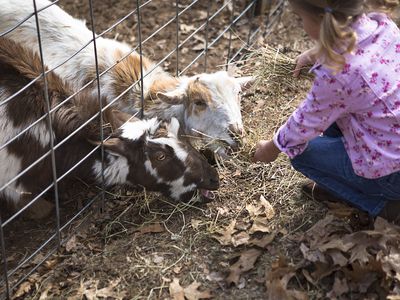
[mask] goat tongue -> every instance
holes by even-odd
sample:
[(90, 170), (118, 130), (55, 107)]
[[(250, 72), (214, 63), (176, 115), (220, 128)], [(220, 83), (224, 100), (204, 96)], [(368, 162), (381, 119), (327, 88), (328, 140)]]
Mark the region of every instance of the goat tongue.
[(215, 198), (215, 196), (213, 192), (209, 190), (201, 189), (200, 190), (201, 194), (206, 198), (208, 199), (212, 199), (211, 200)]

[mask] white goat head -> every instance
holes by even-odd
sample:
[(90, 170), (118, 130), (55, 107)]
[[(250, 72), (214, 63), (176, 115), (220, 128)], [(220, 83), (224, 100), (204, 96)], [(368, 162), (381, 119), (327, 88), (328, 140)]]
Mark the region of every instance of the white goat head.
[(200, 137), (209, 144), (219, 145), (215, 141), (221, 141), (226, 144), (233, 150), (237, 150), (240, 145), (243, 134), (243, 125), (240, 107), (241, 97), (241, 92), (249, 86), (253, 80), (253, 77), (234, 78), (224, 71), (220, 71), (212, 74), (201, 74), (190, 77), (181, 77), (179, 86), (175, 90), (157, 93), (158, 98), (163, 101), (170, 104), (184, 104), (184, 117), (185, 131), (189, 136)]
[(142, 186), (151, 191), (157, 191), (176, 200), (185, 201), (191, 199), (198, 189), (205, 198), (210, 195), (209, 190), (216, 190), (219, 186), (219, 180), (217, 171), (210, 165), (204, 157), (187, 142), (178, 136), (179, 127), (179, 123), (177, 119), (173, 118), (169, 121), (161, 121), (156, 118), (146, 120), (140, 120), (132, 122), (127, 122), (117, 131), (113, 135), (110, 139), (104, 142), (104, 146), (107, 152), (123, 157), (125, 164), (128, 168), (126, 179), (127, 184)]

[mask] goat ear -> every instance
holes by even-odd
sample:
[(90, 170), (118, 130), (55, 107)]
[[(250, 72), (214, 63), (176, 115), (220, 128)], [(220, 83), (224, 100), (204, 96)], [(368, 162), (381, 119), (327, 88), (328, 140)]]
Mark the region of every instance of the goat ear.
[(245, 76), (247, 77), (243, 77), (235, 78), (235, 79), (240, 85), (242, 89), (242, 91), (246, 91), (247, 90), (254, 84), (255, 80), (256, 79), (252, 76)]
[[(118, 155), (121, 155), (125, 156), (125, 147), (124, 142), (122, 139), (114, 137), (112, 137), (107, 140), (103, 142), (104, 149), (108, 151), (110, 151)], [(96, 145), (96, 146), (101, 145), (101, 142), (98, 141), (88, 140), (91, 144)]]
[(115, 130), (119, 128), (124, 124), (129, 121), (134, 121), (137, 119), (136, 118), (129, 114), (118, 110), (113, 109), (109, 114), (109, 120), (108, 120), (110, 124), (112, 129)]
[(172, 133), (175, 137), (178, 137), (179, 130), (180, 126), (179, 121), (175, 118), (173, 116), (173, 119), (172, 117), (168, 126), (168, 132)]
[(186, 97), (186, 91), (179, 88), (169, 92), (159, 92), (156, 94), (157, 98), (164, 102), (175, 105), (177, 104), (181, 104), (185, 101)]

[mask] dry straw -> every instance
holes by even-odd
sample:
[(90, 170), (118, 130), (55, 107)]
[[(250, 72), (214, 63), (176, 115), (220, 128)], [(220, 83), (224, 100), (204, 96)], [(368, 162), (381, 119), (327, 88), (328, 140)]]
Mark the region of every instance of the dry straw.
[[(264, 85), (264, 84), (271, 85), (284, 86), (293, 88), (297, 88), (298, 81), (293, 76), (293, 72), (296, 66), (295, 60), (282, 52), (281, 49), (268, 46), (255, 50), (252, 54), (250, 60), (254, 62), (254, 74), (257, 79), (257, 83)], [(311, 79), (313, 78), (312, 74), (308, 72), (310, 66), (302, 68), (300, 75), (301, 77)]]

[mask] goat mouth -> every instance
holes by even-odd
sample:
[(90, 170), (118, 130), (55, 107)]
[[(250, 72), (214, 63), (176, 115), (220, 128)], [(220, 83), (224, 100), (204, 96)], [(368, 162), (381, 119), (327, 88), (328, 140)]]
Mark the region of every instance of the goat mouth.
[(204, 198), (210, 201), (210, 200), (214, 200), (215, 198), (215, 193), (212, 191), (205, 189), (199, 189), (199, 191), (203, 198)]

